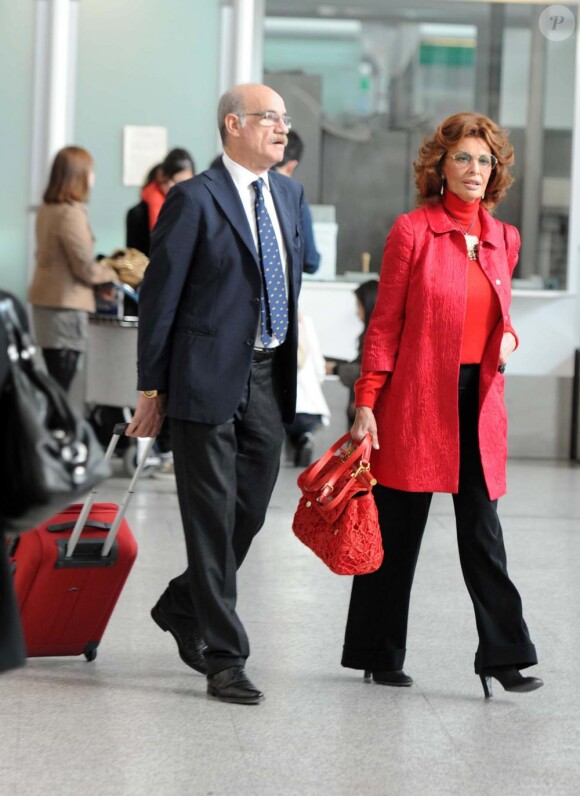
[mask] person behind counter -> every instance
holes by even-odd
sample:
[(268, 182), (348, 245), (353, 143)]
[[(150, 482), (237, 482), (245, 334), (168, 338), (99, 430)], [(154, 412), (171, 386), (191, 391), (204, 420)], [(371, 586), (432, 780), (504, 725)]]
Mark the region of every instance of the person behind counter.
[(89, 223), (86, 206), (94, 179), (93, 157), (84, 149), (76, 146), (67, 146), (56, 154), (36, 222), (36, 267), (27, 297), (33, 307), (33, 320), (36, 342), (41, 346), (48, 373), (67, 391), (75, 374), (81, 353), (85, 351), (88, 334), (88, 315), (95, 311), (94, 286), (119, 281), (114, 269), (95, 261), (93, 236)]
[(141, 192), (141, 202), (128, 210), (126, 218), (126, 246), (137, 249), (148, 256), (150, 252), (150, 234), (157, 221), (161, 209), (169, 191), (173, 186), (195, 175), (195, 166), (193, 158), (187, 150), (182, 148), (174, 148), (169, 152), (161, 163), (150, 170), (146, 182)]
[(392, 686), (410, 686), (413, 680), (403, 671), (411, 587), (433, 492), (451, 492), (455, 511), (460, 564), (474, 609), (479, 640), (474, 665), (487, 697), (491, 696), (491, 679), (496, 678), (507, 691), (526, 692), (543, 686), (542, 679), (521, 675), (520, 670), (538, 663), (523, 615), (521, 597), (509, 576), (497, 501), (506, 491), (507, 430), (503, 370), (518, 342), (510, 321), (511, 276), (517, 262), (521, 239), (516, 228), (493, 218), (491, 213), (505, 195), (513, 179), (508, 171), (515, 157), (506, 132), (484, 115), (462, 112), (446, 119), (420, 148), (415, 170), (419, 208), (396, 219), (385, 245), (377, 302), (364, 343), (361, 379), (356, 384), (356, 415), (351, 434), (356, 441), (370, 433), (374, 448), (370, 467), (379, 484), (374, 489), (385, 550), (384, 561), (377, 573), (354, 578), (341, 665), (365, 671), (365, 679)]
[[(316, 273), (320, 266), (320, 255), (316, 248), (311, 210), (305, 199), (302, 205), (302, 218), (304, 257), (303, 269), (305, 273), (312, 274)], [(304, 144), (302, 139), (295, 130), (289, 130), (283, 160), (273, 167), (277, 172), (292, 178), (303, 156)]]
[(356, 303), (356, 313), (363, 325), (363, 329), (358, 339), (358, 351), (357, 356), (353, 361), (326, 359), (326, 375), (337, 375), (341, 383), (349, 389), (349, 395), (347, 409), (347, 420), (349, 428), (355, 420), (355, 399), (354, 386), (361, 373), (361, 364), (364, 341), (378, 293), (378, 280), (372, 279), (359, 285), (354, 292)]
[[(149, 209), (147, 202), (142, 198), (140, 202), (129, 209), (126, 215), (126, 247), (137, 249), (148, 257), (150, 248)], [(154, 183), (162, 164), (158, 163), (149, 170), (141, 189), (141, 197), (143, 192), (150, 184)]]
[(322, 384), (325, 374), (325, 361), (322, 355), (316, 327), (312, 318), (298, 311), (298, 367), (296, 413), (293, 423), (285, 424), (287, 448), (294, 466), (305, 468), (311, 464), (314, 448), (314, 433), (323, 425), (330, 425), (330, 411), (322, 390)]

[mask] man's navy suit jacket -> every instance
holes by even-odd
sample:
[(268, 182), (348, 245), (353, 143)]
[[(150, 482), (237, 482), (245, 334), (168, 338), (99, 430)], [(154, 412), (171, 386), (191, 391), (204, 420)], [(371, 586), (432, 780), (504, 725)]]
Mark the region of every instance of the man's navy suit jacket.
[[(248, 381), (260, 314), (261, 277), (258, 256), (248, 220), (232, 178), (222, 164), (177, 185), (169, 192), (152, 235), (150, 263), (146, 271), (139, 298), (138, 390), (155, 389), (168, 391), (167, 413), (170, 417), (211, 424), (224, 423), (233, 416), (242, 398)], [(295, 413), (297, 358), (297, 306), (303, 266), (303, 246), (301, 220), (303, 189), (298, 183), (284, 176), (269, 172), (269, 182), (287, 253), (290, 322), (286, 341), (274, 359), (281, 391), (284, 421), (291, 422)]]

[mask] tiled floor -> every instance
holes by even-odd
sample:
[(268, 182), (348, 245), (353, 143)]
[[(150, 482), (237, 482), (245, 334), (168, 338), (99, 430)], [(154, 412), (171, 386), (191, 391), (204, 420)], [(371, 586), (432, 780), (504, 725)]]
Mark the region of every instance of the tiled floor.
[[(476, 639), (471, 607), (457, 561), (451, 498), (436, 495), (418, 567), (411, 611), (407, 669), (416, 682), (409, 690), (364, 684), (359, 674), (339, 666), (350, 579), (332, 575), (293, 536), (289, 526), (297, 497), (294, 468), (283, 467), (266, 523), (239, 575), (239, 610), (253, 643), (248, 673), (266, 693), (266, 702), (256, 707), (226, 705), (206, 698), (204, 678), (188, 669), (178, 658), (172, 639), (153, 624), (147, 613), (168, 579), (183, 567), (184, 549), (172, 480), (144, 480), (128, 515), (140, 545), (140, 554), (93, 664), (80, 659), (32, 659), (25, 669), (0, 677), (0, 795), (9, 796), (88, 794), (92, 796), (152, 796), (375, 795), (553, 796), (580, 793), (580, 686), (576, 656), (580, 656), (580, 468), (566, 463), (510, 461), (510, 493), (500, 502), (511, 572), (523, 596), (526, 617), (541, 660), (533, 672), (545, 678), (545, 688), (531, 694), (506, 694), (497, 683), (495, 699), (486, 703), (472, 666)], [(109, 497), (119, 498), (126, 481), (116, 477)]]

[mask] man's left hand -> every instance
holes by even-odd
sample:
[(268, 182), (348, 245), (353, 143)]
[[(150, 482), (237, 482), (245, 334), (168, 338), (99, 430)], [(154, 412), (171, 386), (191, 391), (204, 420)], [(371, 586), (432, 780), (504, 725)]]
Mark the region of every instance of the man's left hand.
[(134, 437), (153, 437), (157, 436), (161, 428), (165, 415), (166, 395), (159, 395), (153, 398), (147, 398), (140, 394), (132, 420), (127, 429), (126, 435)]

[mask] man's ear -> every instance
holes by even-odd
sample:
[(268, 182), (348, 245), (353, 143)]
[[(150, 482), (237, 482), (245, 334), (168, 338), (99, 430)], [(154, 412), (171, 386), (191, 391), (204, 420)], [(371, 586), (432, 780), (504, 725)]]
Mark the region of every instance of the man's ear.
[(226, 130), (229, 136), (234, 137), (240, 137), (240, 131), (243, 126), (240, 118), (237, 114), (231, 113), (225, 116), (224, 122)]

